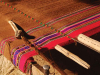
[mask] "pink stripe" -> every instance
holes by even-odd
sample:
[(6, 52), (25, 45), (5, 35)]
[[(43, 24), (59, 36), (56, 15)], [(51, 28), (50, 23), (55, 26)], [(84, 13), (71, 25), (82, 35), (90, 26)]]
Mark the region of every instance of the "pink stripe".
[[(24, 52), (24, 50), (20, 52), (19, 54), (18, 53), (16, 58), (16, 62), (18, 61), (18, 63), (22, 55), (20, 56), (19, 60), (17, 60), (20, 54), (22, 54), (22, 52)], [(26, 49), (26, 51), (32, 48)], [(29, 53), (29, 51), (28, 52)], [(16, 55), (14, 54), (14, 55)], [(26, 53), (25, 54), (26, 54)], [(13, 59), (14, 59), (14, 58)], [(16, 63), (17, 64), (17, 63)], [(18, 64), (19, 64), (19, 63)]]
[[(67, 18), (71, 17), (80, 13), (82, 13), (83, 11), (77, 13), (70, 16), (68, 17)], [(90, 9), (84, 10), (84, 13), (86, 11), (94, 8), (98, 6), (95, 6), (91, 8)], [(91, 6), (81, 9), (81, 10), (91, 7)], [(53, 20), (49, 21), (50, 23), (52, 21), (59, 18), (58, 18), (53, 19)], [(61, 20), (55, 22), (55, 23), (52, 24), (55, 24), (56, 22), (58, 22), (60, 21), (63, 20), (62, 18)], [(8, 38), (5, 40), (6, 41), (7, 39), (9, 40), (10, 38)], [(1, 46), (2, 46), (2, 42), (1, 42)], [(65, 15), (64, 16), (61, 16), (61, 17), (64, 17)], [(32, 32), (28, 34), (31, 34)], [(65, 17), (64, 19), (66, 19)], [(36, 26), (37, 28), (38, 26)], [(100, 6), (100, 5), (97, 5)], [(77, 10), (80, 11), (80, 10)], [(77, 11), (74, 11), (77, 12)], [(45, 27), (42, 27), (45, 28)], [(30, 31), (28, 30), (28, 31)], [(68, 15), (69, 15), (69, 14)], [(60, 17), (59, 17), (60, 18)], [(40, 25), (39, 25), (40, 26)], [(32, 28), (31, 28), (32, 29)], [(41, 28), (42, 29), (42, 28)], [(35, 30), (36, 31), (36, 30)], [(12, 38), (12, 37), (11, 37)], [(14, 41), (14, 40), (13, 40)], [(4, 43), (5, 43), (5, 42)], [(4, 49), (4, 48), (3, 49)]]
[(73, 38), (79, 35), (80, 34), (88, 31), (100, 26), (100, 21), (94, 23), (84, 27), (75, 31), (69, 35), (69, 36)]
[[(63, 46), (62, 45), (68, 44), (68, 42), (70, 39), (66, 37), (65, 37), (58, 39), (54, 40), (42, 47), (43, 48), (48, 48), (48, 50), (53, 49), (55, 45), (59, 44), (59, 45)], [(99, 21), (95, 23), (94, 23), (83, 28), (75, 31), (71, 34), (68, 36), (72, 36), (70, 37), (74, 38), (80, 34), (95, 28), (100, 26), (100, 21)], [(28, 53), (27, 53), (22, 56), (20, 60), (20, 63), (19, 68), (23, 71), (24, 71), (23, 67), (24, 67), (25, 62), (28, 58), (33, 56), (37, 54), (35, 51), (33, 51)], [(98, 29), (97, 32), (100, 32), (100, 29)], [(91, 34), (92, 36), (92, 33)], [(90, 35), (90, 34), (89, 33), (89, 35)], [(24, 60), (24, 61), (23, 62), (23, 60)]]
[[(56, 21), (56, 22), (55, 22), (51, 24), (48, 25), (52, 25), (56, 23), (61, 21), (62, 20), (72, 17), (79, 14), (89, 10), (97, 7), (100, 6), (100, 5), (96, 5), (98, 6), (95, 6), (89, 9), (86, 9), (87, 8), (91, 7), (91, 6), (84, 8), (81, 10), (85, 9), (87, 10), (82, 11), (78, 10), (79, 11), (81, 11), (77, 13), (67, 17), (61, 19)], [(65, 14), (64, 16), (62, 16), (58, 18), (56, 18), (52, 20), (45, 23), (45, 24), (52, 21), (55, 21), (55, 20), (60, 18), (66, 16)], [(40, 30), (46, 28), (44, 27), (41, 28), (37, 30)], [(76, 10), (74, 13), (77, 12)], [(31, 34), (33, 32), (32, 30)], [(36, 29), (35, 31), (37, 31)], [(68, 13), (68, 15), (69, 15), (69, 14)], [(38, 27), (38, 26), (37, 25), (37, 27)]]
[[(93, 16), (93, 17), (88, 18), (87, 17), (87, 16), (82, 18), (87, 18), (87, 19), (85, 19), (81, 21), (80, 21), (81, 19), (77, 21), (78, 23), (74, 23), (74, 25), (85, 21), (90, 19), (91, 18), (92, 18), (99, 15), (100, 15), (100, 14), (97, 13), (100, 13), (100, 12), (97, 12), (96, 15), (95, 14), (90, 15), (88, 15), (88, 17), (91, 16)], [(64, 24), (64, 26), (59, 29), (59, 30), (63, 31), (65, 29), (66, 24), (65, 26)], [(68, 25), (71, 23), (67, 24)], [(95, 15), (95, 16), (94, 16), (92, 15)], [(62, 28), (63, 30), (61, 30)], [(75, 20), (75, 22), (76, 22), (76, 21)], [(72, 23), (72, 25), (73, 25), (73, 24)], [(78, 22), (78, 21), (79, 21), (79, 22)], [(63, 29), (63, 28), (64, 28), (64, 29)]]
[[(14, 53), (14, 49), (20, 47), (23, 45), (25, 45), (23, 44), (21, 45), (20, 45), (12, 49), (11, 54), (11, 56), (13, 51)], [(24, 47), (22, 47), (22, 48), (23, 48)]]
[[(72, 15), (68, 17), (66, 17), (62, 19), (59, 20), (63, 20), (63, 19), (71, 17), (78, 14), (89, 10), (97, 7), (100, 6), (100, 5), (96, 5), (98, 6), (95, 6), (89, 9), (86, 9), (87, 8), (92, 7), (90, 6), (82, 9), (74, 12), (74, 13), (77, 12), (78, 12), (78, 13)], [(50, 22), (58, 19), (65, 16), (72, 14), (72, 13), (65, 15), (58, 18), (55, 18), (54, 20), (48, 21)], [(85, 9), (87, 10), (81, 11), (82, 10)], [(78, 11), (80, 11), (79, 13)]]
[[(38, 54), (34, 51), (30, 51), (32, 52), (29, 52), (23, 55), (20, 60), (19, 66), (20, 70), (22, 70), (24, 73), (24, 64), (25, 66), (26, 61), (28, 58), (34, 56), (32, 55), (36, 55)], [(23, 60), (24, 60), (24, 61), (23, 62)]]
[[(86, 24), (95, 20), (100, 18), (99, 16), (98, 18), (96, 18), (87, 22), (80, 24), (80, 26), (85, 24)], [(75, 24), (74, 24), (70, 26), (69, 27), (73, 26), (77, 24), (79, 23), (77, 23)], [(63, 33), (65, 33), (70, 30), (73, 29), (72, 27), (71, 29), (70, 29), (65, 32)], [(75, 27), (73, 28), (80, 27), (78, 26)], [(83, 23), (85, 21), (84, 19)], [(78, 22), (80, 23), (82, 22)], [(74, 32), (73, 30), (72, 32)], [(99, 15), (100, 15), (100, 14), (99, 13)], [(87, 20), (88, 20), (88, 19), (87, 18)], [(70, 34), (70, 33), (69, 32), (69, 34)]]
[(2, 51), (4, 50), (6, 42), (8, 41), (12, 41), (16, 38), (13, 37), (12, 37), (5, 39), (1, 41), (0, 45), (1, 49), (1, 53), (4, 53)]
[(80, 10), (78, 10), (72, 13), (65, 15), (64, 15), (60, 17), (58, 17), (52, 20), (51, 20), (47, 22), (51, 22), (58, 19), (63, 17), (74, 13), (85, 9), (93, 6), (89, 6)]

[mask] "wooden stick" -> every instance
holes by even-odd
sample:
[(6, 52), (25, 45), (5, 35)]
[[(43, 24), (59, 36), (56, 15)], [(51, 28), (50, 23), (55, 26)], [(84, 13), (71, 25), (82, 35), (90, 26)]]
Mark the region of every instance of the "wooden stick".
[(71, 59), (80, 65), (87, 69), (91, 68), (90, 67), (90, 65), (77, 56), (74, 54), (65, 49), (59, 45), (57, 45), (56, 44), (55, 49), (63, 54), (67, 57)]
[[(55, 62), (50, 59), (40, 51), (39, 52), (38, 48), (32, 45), (31, 42), (29, 42), (27, 38), (23, 36), (20, 38), (22, 38), (27, 45), (28, 45), (34, 50), (45, 60), (54, 67), (57, 71), (61, 73), (61, 75), (68, 75), (63, 71), (64, 70), (60, 68)], [(34, 45), (35, 45), (35, 44), (34, 43)]]
[[(16, 32), (20, 31), (17, 27), (13, 21), (8, 21), (9, 23), (12, 27), (16, 35), (19, 35), (17, 37), (22, 39), (25, 43), (26, 44), (28, 45), (34, 50), (45, 60), (52, 65), (55, 69), (61, 73), (61, 75), (68, 75), (62, 70), (64, 69), (62, 69), (52, 60), (46, 57), (48, 56), (45, 55), (40, 51), (38, 49), (35, 45), (34, 42), (33, 44), (25, 37), (23, 32), (17, 33)], [(32, 45), (34, 44), (34, 46)], [(21, 31), (22, 31), (22, 30), (21, 29)]]
[(90, 38), (87, 36), (83, 34), (79, 34), (77, 38), (77, 39), (79, 42), (80, 43), (81, 43), (86, 46), (94, 50), (99, 53), (100, 53), (100, 42), (91, 38)]
[(13, 29), (15, 33), (19, 30), (18, 29), (13, 21), (8, 21), (8, 22), (11, 26)]
[(13, 29), (15, 33), (15, 37), (19, 39), (23, 33), (22, 34), (22, 30), (19, 30), (13, 21), (8, 21), (8, 22), (11, 26)]

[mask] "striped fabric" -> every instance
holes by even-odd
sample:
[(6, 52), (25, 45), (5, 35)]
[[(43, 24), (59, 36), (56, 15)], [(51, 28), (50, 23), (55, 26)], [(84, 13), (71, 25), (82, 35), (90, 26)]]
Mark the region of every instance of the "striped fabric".
[[(60, 34), (56, 32), (50, 33), (46, 35), (44, 35), (40, 37), (33, 41), (34, 43), (35, 41), (35, 44), (39, 47), (41, 47), (38, 49), (45, 48), (52, 49), (56, 44), (65, 43), (69, 40), (71, 39), (69, 37), (69, 39), (65, 36), (68, 35), (69, 35), (74, 38), (75, 37), (80, 33), (84, 33), (84, 32), (88, 31), (88, 26), (90, 30), (90, 25), (91, 27), (91, 29), (98, 27), (99, 27), (98, 30), (100, 27), (100, 23), (99, 25), (100, 21), (100, 13), (98, 13), (96, 14), (91, 16), (83, 19), (72, 24), (67, 24), (69, 25), (63, 26), (63, 27), (59, 29), (59, 30), (66, 35), (63, 36)], [(27, 53), (30, 55), (30, 54), (31, 52), (33, 57), (34, 55), (38, 54), (34, 52), (36, 51), (30, 49), (30, 47), (28, 46), (23, 45), (18, 47), (17, 47), (12, 50), (12, 55), (11, 53), (14, 65), (19, 66), (20, 68), (21, 56), (22, 56)], [(74, 34), (75, 33), (74, 36), (73, 37), (73, 32)], [(76, 33), (74, 32), (78, 32), (79, 33)], [(93, 34), (92, 32), (91, 36)], [(55, 40), (55, 44), (54, 42)], [(28, 56), (30, 57), (32, 56)], [(82, 30), (79, 30), (80, 29)]]
[[(66, 45), (71, 38), (75, 38), (76, 37), (81, 33), (83, 33), (89, 36), (90, 36), (100, 31), (100, 11), (98, 10), (96, 9), (99, 9), (100, 7), (100, 5), (95, 5), (93, 6), (88, 6), (84, 8), (73, 12), (53, 19), (48, 21), (44, 24), (41, 22), (37, 20), (35, 20), (35, 22), (39, 22), (39, 25), (35, 27), (31, 28), (26, 31), (26, 33), (30, 35), (38, 31), (40, 31), (46, 28), (48, 28), (52, 30), (50, 33), (46, 33), (45, 35), (42, 35), (35, 39), (30, 42), (34, 42), (40, 51), (43, 48), (48, 48), (48, 50), (53, 49), (55, 45), (59, 44), (62, 45)], [(21, 71), (25, 72), (27, 71), (26, 69), (31, 67), (30, 61), (31, 62), (33, 62), (33, 59), (29, 59), (33, 56), (38, 54), (28, 46), (27, 46), (24, 44), (13, 48), (11, 52), (11, 57), (14, 65), (20, 68)], [(91, 12), (93, 10), (97, 10), (93, 13), (87, 16), (85, 16), (79, 19), (77, 19), (74, 21), (61, 25), (61, 27), (57, 28), (54, 27), (56, 24), (64, 21), (64, 22), (68, 19), (73, 19), (73, 17), (79, 16), (79, 15), (87, 13), (88, 11)], [(0, 51), (3, 55), (4, 53), (5, 46), (7, 41), (13, 41), (17, 40), (16, 38), (12, 36), (12, 37), (7, 38), (1, 41), (0, 46)], [(33, 19), (33, 18), (29, 16), (24, 14), (24, 13), (20, 11), (21, 14), (23, 14), (29, 18)], [(5, 3), (4, 4), (12, 8), (11, 6)], [(17, 10), (18, 13), (19, 11), (15, 8), (12, 9)], [(29, 61), (29, 62), (27, 61), (28, 59)], [(3, 3), (2, 0), (1, 2)]]

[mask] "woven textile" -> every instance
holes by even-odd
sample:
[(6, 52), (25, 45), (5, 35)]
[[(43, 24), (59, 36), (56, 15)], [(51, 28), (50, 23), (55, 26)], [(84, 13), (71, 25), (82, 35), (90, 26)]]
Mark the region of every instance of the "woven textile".
[[(53, 49), (55, 45), (60, 44), (60, 45), (64, 45), (68, 44), (68, 41), (71, 40), (70, 37), (72, 38), (76, 38), (80, 33), (83, 33), (89, 36), (99, 32), (100, 30), (100, 5), (98, 4), (91, 5), (84, 3), (76, 1), (70, 0), (47, 0), (42, 1), (40, 0), (36, 1), (30, 0), (31, 1), (25, 0), (18, 2), (10, 2), (6, 3), (1, 1), (0, 6), (0, 17), (1, 15), (0, 28), (0, 49), (1, 53), (10, 60), (10, 58), (11, 58), (14, 65), (19, 67), (23, 72), (25, 72), (27, 67), (26, 68), (27, 63), (32, 62), (34, 61), (30, 58), (33, 56), (38, 54), (28, 46), (27, 47), (21, 39), (17, 39), (14, 37), (14, 33), (11, 27), (7, 22), (7, 21), (12, 20), (16, 23), (21, 27), (22, 27), (27, 34), (35, 37), (35, 39), (30, 39), (30, 41), (35, 43), (38, 47), (39, 51), (40, 50), (44, 48), (47, 48), (48, 50)], [(27, 62), (27, 60), (31, 60), (31, 61)]]

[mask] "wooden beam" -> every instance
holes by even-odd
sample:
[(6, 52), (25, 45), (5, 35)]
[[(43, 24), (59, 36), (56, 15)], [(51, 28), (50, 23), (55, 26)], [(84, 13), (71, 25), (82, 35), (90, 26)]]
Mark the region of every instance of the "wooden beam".
[(59, 45), (57, 45), (56, 44), (55, 49), (60, 52), (67, 57), (71, 59), (80, 65), (87, 69), (91, 68), (90, 67), (90, 65), (80, 58), (74, 54), (70, 52), (64, 48)]
[(96, 51), (96, 52), (100, 53), (100, 42), (89, 37), (83, 34), (79, 34), (77, 38), (77, 39), (79, 42), (80, 43)]

